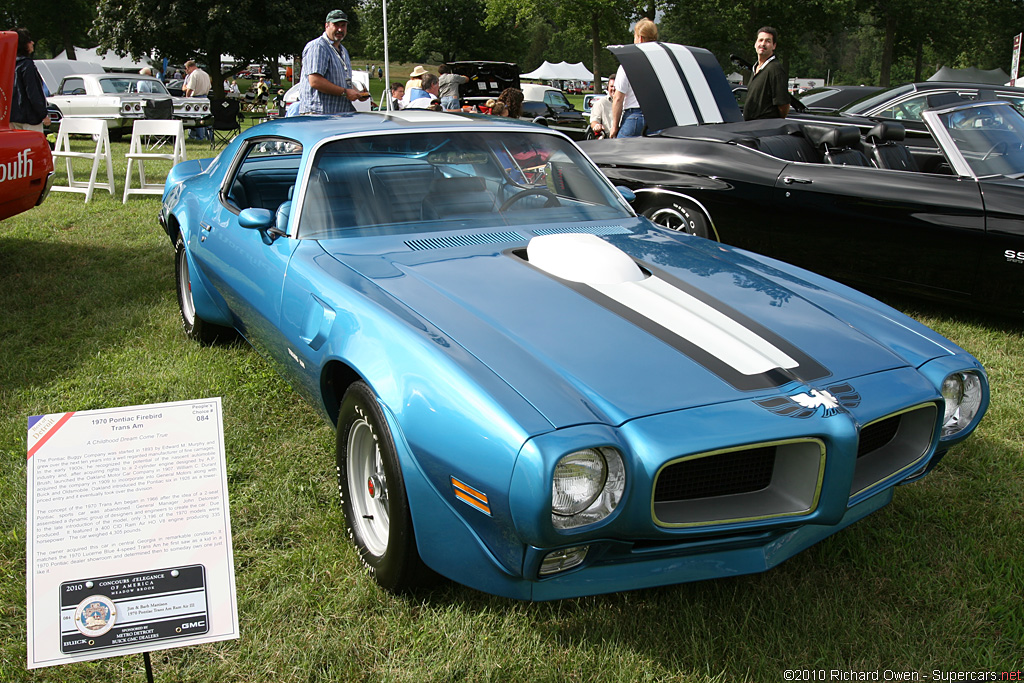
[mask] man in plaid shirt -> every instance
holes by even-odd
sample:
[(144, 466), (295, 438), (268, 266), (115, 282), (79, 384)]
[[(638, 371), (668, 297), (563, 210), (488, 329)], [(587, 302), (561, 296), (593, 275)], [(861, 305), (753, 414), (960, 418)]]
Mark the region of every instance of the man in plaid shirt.
[(347, 50), (340, 43), (346, 37), (348, 20), (346, 13), (340, 10), (332, 10), (326, 17), (324, 34), (306, 44), (302, 54), (302, 71), (300, 79), (300, 113), (335, 114), (355, 111), (352, 101), (368, 99), (369, 93), (359, 89), (354, 85), (351, 63)]

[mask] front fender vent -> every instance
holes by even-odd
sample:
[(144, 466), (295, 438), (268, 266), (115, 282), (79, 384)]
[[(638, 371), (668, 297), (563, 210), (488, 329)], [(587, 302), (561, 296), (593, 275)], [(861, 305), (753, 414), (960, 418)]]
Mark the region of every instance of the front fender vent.
[(523, 236), (516, 232), (509, 231), (505, 232), (469, 234), (463, 234), (405, 241), (406, 246), (415, 251), (443, 249), (475, 245), (515, 243), (524, 241)]

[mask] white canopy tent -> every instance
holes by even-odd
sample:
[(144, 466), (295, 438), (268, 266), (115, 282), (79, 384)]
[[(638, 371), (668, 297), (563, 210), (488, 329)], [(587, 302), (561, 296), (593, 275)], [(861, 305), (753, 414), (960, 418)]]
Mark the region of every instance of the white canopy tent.
[[(97, 48), (86, 48), (74, 47), (76, 60), (98, 63), (107, 71), (137, 71), (143, 68), (152, 66), (147, 59), (136, 60), (130, 56), (120, 57), (111, 51), (100, 54)], [(70, 61), (64, 51), (54, 58), (54, 61)]]
[(539, 68), (529, 73), (521, 74), (520, 79), (551, 80), (566, 80), (589, 81), (593, 80), (593, 73), (581, 63), (570, 64), (565, 61), (555, 64), (545, 61)]

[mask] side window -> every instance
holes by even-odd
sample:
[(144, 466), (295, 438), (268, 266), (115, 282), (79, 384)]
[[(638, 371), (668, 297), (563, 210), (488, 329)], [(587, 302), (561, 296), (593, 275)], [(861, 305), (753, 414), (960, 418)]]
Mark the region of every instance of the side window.
[(61, 95), (85, 95), (85, 89), (84, 80), (81, 78), (65, 78), (62, 82), (58, 94)]
[(223, 189), (223, 195), (228, 204), (239, 209), (260, 208), (276, 211), (289, 202), (297, 179), (303, 147), (296, 141), (280, 138), (254, 140), (241, 154), (242, 158), (233, 176)]
[(1016, 109), (1022, 113), (1024, 113), (1024, 96), (1005, 94), (1001, 93), (997, 95), (998, 99), (1004, 100), (1013, 105)]

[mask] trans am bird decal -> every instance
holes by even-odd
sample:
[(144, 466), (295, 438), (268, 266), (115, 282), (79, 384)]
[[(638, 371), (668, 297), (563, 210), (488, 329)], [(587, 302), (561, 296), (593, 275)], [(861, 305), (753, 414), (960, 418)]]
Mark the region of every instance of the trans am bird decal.
[(845, 383), (832, 386), (825, 390), (812, 389), (808, 392), (803, 392), (786, 397), (778, 397), (754, 401), (756, 404), (776, 414), (803, 419), (810, 417), (819, 412), (820, 407), (822, 417), (828, 417), (840, 413), (842, 408), (854, 408), (860, 404), (860, 394), (850, 385)]

